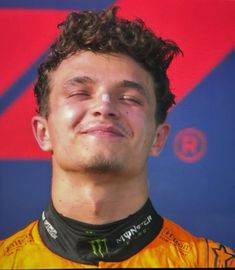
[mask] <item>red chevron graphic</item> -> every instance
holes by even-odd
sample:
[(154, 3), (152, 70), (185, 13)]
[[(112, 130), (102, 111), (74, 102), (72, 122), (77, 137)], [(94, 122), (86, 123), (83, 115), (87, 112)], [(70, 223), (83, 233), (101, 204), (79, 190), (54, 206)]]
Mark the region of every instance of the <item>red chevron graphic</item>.
[(2, 9), (0, 12), (1, 38), (0, 46), (1, 60), (4, 64), (0, 65), (0, 72), (1, 76), (0, 85), (0, 93), (4, 92), (24, 71), (28, 66), (32, 64), (41, 53), (48, 48), (49, 44), (53, 41), (57, 33), (56, 25), (64, 18), (67, 12), (63, 11), (31, 10), (22, 10)]
[[(0, 65), (0, 72), (1, 76), (0, 85), (0, 90), (2, 93), (17, 80), (28, 67), (45, 51), (55, 38), (58, 32), (56, 25), (64, 19), (68, 12), (64, 11), (44, 10), (20, 10), (4, 9), (0, 11), (0, 23), (2, 30), (2, 38), (0, 44), (1, 59), (4, 65)], [(32, 86), (30, 89), (26, 89), (24, 93), (6, 110), (1, 120), (1, 158), (44, 158), (49, 156), (45, 153), (41, 152), (36, 144), (31, 131), (31, 118), (35, 111), (36, 106), (34, 100)]]
[[(151, 28), (162, 36), (176, 41), (184, 52), (184, 57), (177, 58), (173, 64), (169, 72), (172, 82), (172, 88), (176, 94), (179, 101), (218, 64), (234, 47), (235, 5), (235, 1), (225, 1), (213, 0), (203, 1), (193, 0), (189, 1), (185, 0), (177, 1), (167, 0), (163, 1), (159, 0), (150, 0), (146, 1), (136, 0), (122, 0), (116, 2), (121, 6), (120, 15), (128, 17), (141, 17)], [(67, 12), (63, 11), (27, 10), (10, 10), (0, 10), (0, 23), (3, 27), (2, 40), (5, 41), (0, 43), (1, 58), (4, 65), (0, 65), (0, 72), (1, 76), (0, 89), (3, 93), (48, 46), (55, 38), (57, 31), (55, 26), (64, 18)], [(35, 110), (35, 103), (33, 99), (32, 87), (30, 87), (6, 110), (1, 120), (2, 133), (1, 136), (1, 158), (33, 158), (38, 159), (43, 158), (48, 158), (48, 155), (42, 152), (37, 146), (32, 134), (30, 124), (32, 116)]]
[(148, 26), (165, 38), (175, 40), (184, 52), (184, 57), (177, 58), (173, 63), (169, 72), (172, 82), (172, 87), (176, 94), (179, 100), (210, 72), (234, 47), (235, 43), (235, 36), (234, 32), (235, 26), (235, 1), (205, 0), (182, 0), (178, 1), (170, 0), (150, 0), (146, 1), (136, 0), (121, 0), (117, 2), (122, 8), (120, 14), (130, 18), (140, 17), (145, 21)]

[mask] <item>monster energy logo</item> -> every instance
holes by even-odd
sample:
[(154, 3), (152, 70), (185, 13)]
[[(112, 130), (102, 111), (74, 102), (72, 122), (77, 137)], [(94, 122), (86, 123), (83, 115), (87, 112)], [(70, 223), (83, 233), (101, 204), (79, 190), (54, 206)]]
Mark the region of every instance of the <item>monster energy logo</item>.
[(98, 256), (104, 257), (104, 254), (109, 252), (108, 251), (107, 239), (103, 238), (104, 239), (96, 239), (88, 242), (91, 244), (92, 252), (95, 256), (100, 257)]

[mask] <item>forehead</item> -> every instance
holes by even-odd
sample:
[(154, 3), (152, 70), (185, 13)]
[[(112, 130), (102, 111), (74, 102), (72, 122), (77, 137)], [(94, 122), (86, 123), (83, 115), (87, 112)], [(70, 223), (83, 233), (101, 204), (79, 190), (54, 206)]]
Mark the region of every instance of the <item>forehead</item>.
[(128, 80), (137, 82), (150, 91), (154, 91), (153, 90), (154, 83), (151, 74), (142, 68), (141, 65), (131, 58), (125, 55), (119, 54), (105, 54), (95, 53), (87, 51), (83, 51), (68, 57), (61, 62), (57, 69), (50, 74), (50, 84), (51, 90), (56, 87), (56, 88), (62, 86), (63, 84), (77, 76), (85, 76), (90, 78), (98, 84), (102, 84), (108, 86), (120, 82), (118, 81)]

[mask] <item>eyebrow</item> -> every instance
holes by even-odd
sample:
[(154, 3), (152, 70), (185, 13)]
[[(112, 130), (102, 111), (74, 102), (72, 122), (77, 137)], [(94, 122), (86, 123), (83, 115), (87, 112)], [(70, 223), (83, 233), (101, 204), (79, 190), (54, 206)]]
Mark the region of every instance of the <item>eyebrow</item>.
[(75, 77), (74, 77), (65, 82), (64, 86), (71, 85), (75, 85), (80, 83), (81, 84), (88, 84), (95, 83), (95, 81), (91, 78), (87, 76), (77, 76)]

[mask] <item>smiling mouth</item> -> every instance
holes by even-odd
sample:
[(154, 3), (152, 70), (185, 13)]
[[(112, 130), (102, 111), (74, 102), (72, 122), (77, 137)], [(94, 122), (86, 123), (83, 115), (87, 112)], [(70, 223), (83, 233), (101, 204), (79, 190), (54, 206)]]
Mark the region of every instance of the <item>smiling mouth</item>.
[(124, 133), (118, 129), (113, 127), (92, 127), (80, 133), (84, 134), (96, 136), (114, 137), (124, 137)]

